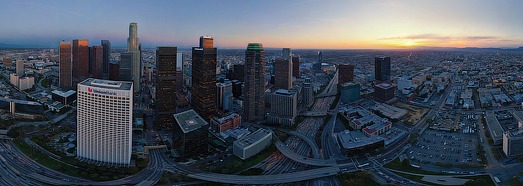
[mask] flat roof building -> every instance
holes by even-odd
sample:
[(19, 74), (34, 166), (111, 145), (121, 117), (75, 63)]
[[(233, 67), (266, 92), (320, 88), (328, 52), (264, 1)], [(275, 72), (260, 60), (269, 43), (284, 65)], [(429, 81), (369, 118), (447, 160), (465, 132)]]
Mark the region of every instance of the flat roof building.
[(263, 150), (272, 143), (272, 132), (271, 130), (261, 128), (256, 131), (233, 142), (233, 154), (237, 156), (243, 160), (247, 159), (255, 155)]
[(202, 153), (207, 151), (208, 146), (208, 122), (206, 121), (199, 115), (193, 110), (193, 109), (178, 113), (173, 115), (176, 125), (174, 128), (173, 143), (173, 147), (180, 151), (183, 157), (191, 157)]
[(112, 81), (89, 78), (77, 84), (78, 97), (77, 100), (77, 157), (88, 162), (99, 163), (106, 163), (112, 165), (129, 165), (132, 151), (133, 93), (133, 82)]

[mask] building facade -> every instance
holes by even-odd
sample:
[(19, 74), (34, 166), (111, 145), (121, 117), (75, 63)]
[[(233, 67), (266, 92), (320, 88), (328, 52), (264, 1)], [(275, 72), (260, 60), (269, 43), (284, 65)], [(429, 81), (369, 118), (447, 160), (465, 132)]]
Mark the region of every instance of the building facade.
[(175, 87), (176, 83), (176, 77), (177, 47), (158, 47), (156, 51), (156, 67), (157, 71), (156, 76), (156, 100), (157, 126), (163, 128), (172, 129), (174, 124), (172, 116), (176, 111), (176, 91)]
[(59, 44), (59, 86), (63, 88), (72, 87), (73, 87), (72, 80), (73, 79), (72, 74), (72, 51), (71, 53), (72, 46), (71, 42), (61, 41)]
[(388, 81), (390, 80), (391, 72), (391, 64), (390, 57), (376, 57), (375, 60), (375, 79), (379, 82)]
[(217, 133), (226, 131), (232, 129), (236, 129), (241, 123), (241, 117), (239, 114), (233, 113), (231, 114), (221, 118), (215, 117), (212, 118), (210, 123), (211, 127), (210, 125), (212, 131)]
[(294, 120), (297, 114), (297, 102), (298, 104), (297, 96), (297, 92), (281, 89), (280, 89), (272, 93), (270, 97), (271, 107), (269, 114), (267, 118), (267, 122), (272, 123), (276, 123), (280, 124), (284, 126), (290, 126), (294, 125)]
[(348, 82), (352, 82), (354, 79), (354, 65), (350, 64), (339, 64), (338, 66), (339, 72), (339, 76), (338, 83), (341, 84)]
[(212, 46), (213, 42), (213, 38), (208, 36), (200, 36), (200, 47), (192, 47), (192, 85), (191, 89), (192, 97), (191, 104), (194, 110), (202, 116), (203, 118), (208, 119), (212, 118), (216, 111), (216, 75), (217, 53), (217, 49)]
[(344, 83), (340, 85), (341, 99), (342, 102), (344, 103), (348, 103), (356, 101), (360, 99), (360, 85), (355, 83)]
[(226, 81), (222, 83), (216, 83), (217, 91), (217, 108), (219, 108), (223, 109), (224, 105), (224, 97), (228, 92), (231, 93), (233, 92), (232, 82), (230, 81)]
[(298, 56), (294, 56), (296, 57), (292, 57), (292, 76), (296, 78), (300, 78), (300, 64), (301, 58)]
[(277, 89), (284, 89), (288, 90), (292, 88), (292, 63), (290, 60), (281, 58), (282, 59), (276, 59), (274, 63), (275, 77), (275, 83), (274, 88)]
[(380, 83), (373, 88), (375, 89), (374, 96), (375, 98), (381, 101), (386, 102), (394, 98), (395, 88), (389, 83)]
[(133, 101), (132, 82), (127, 82), (103, 80), (89, 78), (78, 84), (77, 90), (77, 157), (87, 162), (100, 163), (104, 163), (112, 165), (129, 165), (132, 151), (132, 125)]
[(180, 153), (182, 157), (193, 157), (201, 154), (207, 152), (209, 142), (208, 135), (208, 122), (206, 121), (193, 110), (193, 109), (178, 113), (173, 115), (176, 125), (174, 128), (173, 143), (173, 147), (177, 149)]
[(19, 59), (17, 60), (16, 61), (16, 75), (20, 77), (21, 77), (25, 75), (25, 69), (24, 60)]
[(102, 64), (103, 68), (103, 72), (104, 76), (108, 76), (109, 74), (109, 68), (111, 48), (111, 44), (109, 40), (101, 40), (101, 46), (103, 46), (103, 62)]
[[(129, 28), (128, 47), (128, 53), (131, 53), (132, 55), (131, 70), (131, 74), (132, 80), (134, 84), (134, 91), (135, 93), (139, 91), (141, 83), (141, 73), (142, 69), (141, 60), (142, 60), (141, 55), (140, 45), (137, 30), (137, 23), (132, 22), (134, 23), (130, 23)], [(122, 64), (120, 64), (121, 66), (122, 68)]]
[(265, 114), (264, 110), (265, 104), (265, 100), (264, 98), (266, 82), (265, 81), (265, 53), (262, 44), (258, 43), (249, 43), (245, 55), (245, 61), (244, 68), (245, 66), (244, 89), (244, 116), (247, 121), (254, 121), (264, 119)]
[(72, 51), (72, 55), (73, 73), (72, 71), (73, 78), (73, 82), (76, 83), (80, 82), (89, 77), (89, 53), (88, 40), (83, 40), (75, 39), (77, 40), (73, 40)]
[(102, 79), (103, 77), (103, 64), (104, 50), (103, 46), (91, 46), (93, 47), (89, 47), (90, 51), (90, 59), (89, 57), (90, 65), (90, 71), (91, 77), (98, 79)]
[(245, 160), (255, 155), (260, 152), (266, 148), (271, 144), (272, 140), (272, 131), (266, 129), (261, 128), (256, 131), (233, 142), (233, 154), (242, 159), (243, 160)]
[(134, 56), (134, 54), (129, 52), (125, 52), (127, 53), (122, 53), (120, 54), (119, 71), (119, 80), (122, 81), (132, 81), (132, 64)]

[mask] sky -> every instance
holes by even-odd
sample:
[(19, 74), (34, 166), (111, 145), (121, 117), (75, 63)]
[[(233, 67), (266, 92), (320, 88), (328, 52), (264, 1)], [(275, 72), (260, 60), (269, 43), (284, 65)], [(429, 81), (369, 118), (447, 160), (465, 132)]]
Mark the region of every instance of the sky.
[(217, 48), (245, 48), (249, 42), (258, 42), (269, 48), (322, 49), (373, 49), (426, 47), (518, 47), (523, 46), (523, 3), (519, 0), (364, 0), (200, 0), (150, 0), (146, 1), (124, 0), (55, 1), (27, 0), (0, 0), (0, 43), (30, 46), (57, 47), (60, 40), (88, 39), (91, 45), (100, 45), (100, 40), (109, 39), (114, 47), (126, 47), (129, 23), (138, 22), (138, 36), (144, 48), (153, 48), (157, 46), (170, 46), (187, 47), (196, 46), (200, 35), (212, 35)]

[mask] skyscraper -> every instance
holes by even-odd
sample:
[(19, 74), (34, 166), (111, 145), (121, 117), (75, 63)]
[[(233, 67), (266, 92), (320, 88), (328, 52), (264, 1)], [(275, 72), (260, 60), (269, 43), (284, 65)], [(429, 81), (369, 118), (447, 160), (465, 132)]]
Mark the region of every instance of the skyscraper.
[(89, 161), (93, 160), (99, 162), (108, 163), (116, 165), (126, 165), (130, 164), (132, 149), (132, 123), (133, 103), (132, 82), (126, 82), (103, 80), (88, 78), (77, 85), (77, 154), (78, 158)]
[(132, 64), (134, 56), (134, 54), (129, 52), (125, 52), (127, 53), (122, 53), (120, 54), (119, 73), (119, 80), (122, 81), (132, 81)]
[(183, 64), (184, 60), (183, 53), (179, 52), (177, 53), (176, 68), (176, 91), (177, 91), (183, 88), (184, 79)]
[(142, 65), (141, 64), (141, 54), (139, 44), (139, 40), (137, 36), (137, 23), (132, 22), (134, 23), (130, 23), (129, 28), (128, 48), (128, 52), (133, 54), (133, 56), (131, 66), (131, 70), (132, 78), (134, 85), (134, 92), (138, 92), (141, 86), (140, 82), (141, 78)]
[(245, 55), (245, 61), (244, 68), (245, 66), (244, 89), (244, 115), (247, 121), (254, 121), (264, 119), (265, 95), (265, 54), (262, 43), (249, 43)]
[(90, 51), (90, 59), (89, 57), (90, 63), (90, 70), (91, 76), (97, 79), (102, 79), (103, 77), (103, 57), (104, 50), (103, 46), (91, 46), (93, 47), (89, 47)]
[(275, 84), (274, 88), (277, 89), (284, 89), (288, 90), (292, 88), (292, 66), (291, 62), (287, 59), (276, 59), (274, 63), (275, 73)]
[(19, 77), (21, 77), (25, 75), (25, 69), (24, 60), (18, 59), (16, 61), (16, 75)]
[(5, 68), (10, 69), (12, 65), (12, 59), (9, 57), (3, 57), (3, 63), (5, 67)]
[(375, 79), (380, 82), (386, 81), (390, 80), (391, 70), (391, 66), (390, 57), (376, 57), (375, 60)]
[(353, 81), (354, 79), (354, 65), (350, 64), (339, 64), (338, 66), (339, 72), (338, 72), (339, 77), (338, 84), (340, 84), (340, 85), (344, 83)]
[(156, 67), (157, 71), (156, 76), (156, 103), (157, 123), (158, 127), (165, 128), (169, 130), (173, 129), (174, 120), (173, 115), (176, 111), (176, 91), (175, 87), (176, 83), (176, 73), (177, 51), (177, 47), (158, 47), (156, 51)]
[(101, 40), (101, 44), (103, 47), (103, 75), (107, 77), (109, 73), (109, 66), (110, 58), (111, 44), (109, 40)]
[(300, 78), (300, 60), (301, 60), (299, 56), (294, 56), (296, 57), (292, 57), (292, 76), (296, 78)]
[(192, 50), (192, 97), (191, 104), (194, 110), (201, 116), (206, 119), (210, 119), (215, 114), (216, 110), (216, 75), (217, 53), (217, 49), (213, 47), (213, 38), (208, 36), (200, 36), (200, 47), (193, 47)]
[(62, 87), (71, 87), (73, 86), (72, 81), (72, 61), (71, 46), (71, 42), (61, 41), (59, 45), (59, 86)]
[(77, 40), (73, 40), (72, 52), (73, 76), (73, 81), (76, 83), (82, 81), (87, 78), (89, 77), (89, 55), (88, 40), (83, 40), (75, 39)]

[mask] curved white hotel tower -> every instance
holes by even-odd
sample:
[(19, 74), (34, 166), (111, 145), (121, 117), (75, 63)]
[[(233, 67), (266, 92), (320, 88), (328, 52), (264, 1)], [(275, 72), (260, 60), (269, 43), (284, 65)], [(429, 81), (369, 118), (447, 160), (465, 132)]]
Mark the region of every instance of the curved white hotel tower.
[(130, 164), (132, 148), (132, 134), (133, 86), (132, 82), (102, 80), (98, 79), (89, 78), (78, 84), (77, 97), (77, 157), (82, 160), (89, 161), (93, 161), (93, 163), (105, 163), (115, 165), (126, 165)]

